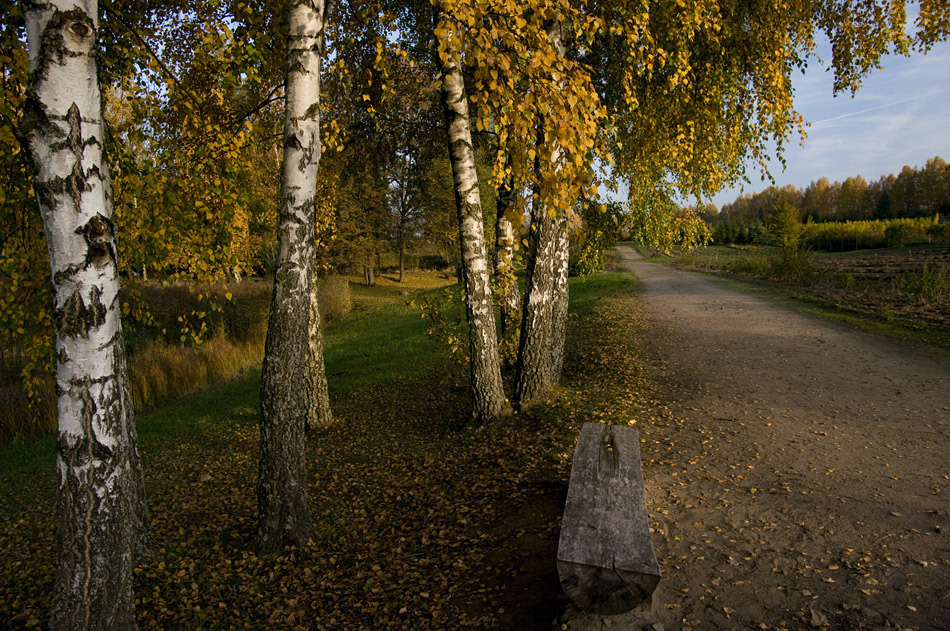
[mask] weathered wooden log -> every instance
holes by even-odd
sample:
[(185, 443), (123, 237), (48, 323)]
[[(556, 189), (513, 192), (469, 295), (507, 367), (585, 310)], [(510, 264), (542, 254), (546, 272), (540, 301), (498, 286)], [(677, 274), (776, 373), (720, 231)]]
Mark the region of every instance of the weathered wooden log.
[(586, 612), (608, 615), (625, 613), (647, 600), (658, 585), (661, 574), (651, 539), (641, 469), (638, 432), (631, 427), (587, 423), (582, 427), (575, 451), (558, 548), (557, 565), (562, 588), (577, 607)]

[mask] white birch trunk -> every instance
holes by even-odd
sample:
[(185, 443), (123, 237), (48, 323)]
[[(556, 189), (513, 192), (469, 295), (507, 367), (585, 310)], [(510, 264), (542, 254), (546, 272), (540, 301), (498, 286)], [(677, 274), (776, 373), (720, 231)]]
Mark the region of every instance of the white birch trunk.
[(59, 478), (58, 505), (58, 553), (50, 629), (133, 629), (132, 564), (154, 555), (147, 529), (143, 482), (130, 403), (120, 318), (116, 236), (112, 216), (111, 193), (107, 167), (102, 161), (104, 131), (95, 57), (98, 30), (96, 0), (59, 1), (25, 5), (31, 80), (24, 126), (35, 168), (34, 185), (44, 225), (50, 261), (57, 333), (56, 349), (58, 408), (57, 467)]
[(514, 195), (509, 184), (499, 189), (495, 230), (495, 281), (500, 311), (500, 326), (503, 343), (507, 345), (517, 345), (521, 298), (514, 270), (514, 225), (507, 215)]
[(555, 267), (557, 241), (558, 219), (550, 217), (548, 209), (537, 197), (532, 209), (528, 257), (526, 269), (526, 281), (515, 384), (515, 403), (519, 405), (530, 402), (546, 394), (555, 381), (553, 359), (551, 352), (554, 328), (556, 272)]
[(277, 269), (268, 326), (262, 377), (261, 406), (262, 410), (258, 491), (258, 544), (261, 552), (275, 552), (288, 545), (302, 545), (309, 539), (312, 522), (308, 503), (307, 474), (304, 445), (308, 411), (307, 389), (305, 383), (309, 342), (311, 263), (313, 245), (316, 180), (321, 151), (319, 98), (324, 20), (324, 0), (295, 0), (289, 9), (289, 33), (287, 65), (284, 138), (278, 231)]
[[(470, 363), (474, 402), (473, 416), (477, 423), (486, 424), (498, 420), (506, 406), (500, 367), (493, 303), (490, 286), (490, 266), (485, 242), (482, 211), (471, 136), (468, 106), (461, 69), (455, 51), (449, 50), (446, 60), (436, 54), (442, 81), (441, 96), (445, 117), (458, 213), (462, 259), (462, 274), (466, 295), (466, 304), (470, 335)], [(444, 36), (450, 28), (444, 12), (437, 6), (434, 10), (437, 36)]]
[[(568, 301), (567, 269), (568, 255), (567, 224), (566, 217), (556, 217), (540, 202), (540, 195), (532, 210), (532, 224), (528, 255), (527, 276), (515, 387), (515, 401), (518, 406), (543, 396), (559, 381), (563, 358)], [(562, 58), (566, 53), (560, 27), (555, 24), (547, 31), (556, 51)], [(555, 141), (551, 149), (550, 169), (559, 170), (563, 157), (563, 148)], [(539, 133), (538, 142), (542, 142), (544, 135)]]

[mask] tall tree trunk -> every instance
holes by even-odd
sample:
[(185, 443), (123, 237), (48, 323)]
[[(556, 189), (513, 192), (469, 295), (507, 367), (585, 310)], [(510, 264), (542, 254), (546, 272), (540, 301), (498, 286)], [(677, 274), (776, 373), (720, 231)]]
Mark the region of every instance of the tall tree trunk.
[(323, 339), (321, 318), (318, 295), (318, 286), (316, 272), (316, 263), (314, 260), (311, 267), (311, 285), (309, 307), (309, 319), (308, 350), (306, 376), (308, 411), (307, 427), (312, 428), (329, 426), (332, 422), (332, 411), (330, 405), (323, 350)]
[(517, 339), (517, 332), (520, 321), (521, 298), (514, 270), (514, 226), (507, 215), (514, 195), (510, 181), (498, 191), (497, 210), (495, 232), (496, 239), (495, 250), (495, 282), (500, 311), (500, 327), (503, 340), (514, 344)]
[[(515, 385), (515, 403), (521, 405), (543, 396), (558, 382), (562, 365), (568, 301), (567, 268), (568, 243), (566, 218), (559, 218), (541, 202), (542, 196), (538, 190), (532, 209), (532, 226), (529, 244), (526, 288)], [(554, 23), (547, 31), (558, 54), (563, 57), (566, 53), (560, 26)], [(563, 158), (563, 150), (555, 140), (551, 149), (550, 168), (557, 170)], [(539, 149), (544, 140), (542, 120), (538, 136)], [(536, 169), (540, 169), (540, 162), (536, 162)]]
[(283, 155), (279, 213), (277, 267), (265, 346), (261, 396), (261, 427), (258, 495), (258, 544), (262, 552), (274, 552), (288, 545), (303, 545), (312, 533), (307, 491), (307, 470), (304, 450), (305, 428), (308, 415), (307, 390), (304, 383), (309, 345), (311, 262), (314, 233), (314, 201), (320, 152), (320, 75), (324, 12), (323, 0), (294, 0), (289, 9), (289, 32)]
[(57, 520), (58, 557), (51, 612), (50, 629), (119, 630), (135, 628), (131, 576), (135, 564), (155, 557), (148, 529), (143, 480), (130, 399), (120, 318), (116, 236), (113, 222), (109, 173), (102, 159), (104, 132), (96, 64), (98, 3), (55, 0), (47, 4), (25, 4), (30, 66), (30, 84), (23, 126), (35, 168), (34, 185), (46, 235), (52, 277), (56, 338), (58, 411), (57, 468), (59, 478)]
[(374, 258), (371, 252), (370, 254), (368, 262), (365, 266), (364, 270), (364, 274), (366, 281), (366, 286), (375, 286), (375, 269)]
[[(552, 329), (550, 341), (551, 347), (551, 386), (556, 385), (559, 381), (563, 365), (568, 315), (569, 299), (569, 222), (566, 216), (557, 227), (555, 246), (555, 256), (552, 266), (554, 275)], [(563, 25), (558, 22), (549, 26), (548, 35), (558, 55), (564, 59), (567, 55), (567, 46), (564, 40)], [(557, 170), (563, 158), (559, 146), (555, 145), (552, 160), (553, 167)]]
[(551, 350), (555, 312), (554, 288), (557, 283), (555, 265), (559, 224), (557, 218), (551, 217), (547, 207), (536, 197), (532, 209), (526, 275), (526, 282), (515, 384), (515, 401), (517, 405), (529, 402), (546, 394), (556, 380)]
[(489, 262), (486, 251), (481, 204), (470, 129), (468, 106), (458, 55), (454, 50), (452, 28), (443, 11), (438, 6), (434, 10), (436, 33), (442, 46), (449, 49), (445, 59), (439, 54), (435, 55), (442, 80), (441, 94), (452, 166), (459, 223), (462, 264), (470, 338), (471, 377), (474, 397), (473, 418), (480, 423), (491, 423), (501, 416), (506, 406), (499, 361), (493, 302), (490, 289)]
[(398, 282), (402, 283), (404, 281), (405, 259), (405, 242), (401, 229), (398, 238), (398, 263), (399, 269), (398, 278)]
[(568, 223), (565, 219), (557, 228), (555, 249), (554, 270), (553, 305), (551, 343), (552, 371), (552, 385), (556, 385), (560, 378), (564, 360), (569, 301), (569, 244)]

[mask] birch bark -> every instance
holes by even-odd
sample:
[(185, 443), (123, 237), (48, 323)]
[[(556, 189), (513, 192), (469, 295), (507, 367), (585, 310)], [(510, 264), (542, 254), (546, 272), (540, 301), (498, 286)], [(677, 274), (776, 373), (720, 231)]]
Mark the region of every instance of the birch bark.
[(515, 405), (527, 403), (544, 395), (557, 380), (551, 351), (554, 329), (556, 273), (555, 267), (559, 222), (537, 196), (532, 207), (528, 254), (526, 269), (526, 282), (515, 384)]
[(512, 344), (516, 343), (520, 317), (521, 298), (514, 272), (514, 226), (507, 215), (514, 195), (509, 184), (500, 189), (498, 195), (495, 234), (496, 238), (495, 249), (495, 281), (500, 311), (500, 329), (503, 340)]
[(35, 170), (34, 185), (43, 222), (51, 267), (56, 327), (56, 386), (58, 404), (57, 467), (59, 480), (57, 519), (58, 556), (49, 628), (93, 630), (134, 629), (132, 570), (135, 564), (155, 556), (148, 530), (143, 481), (128, 388), (126, 362), (120, 320), (116, 233), (112, 218), (111, 191), (108, 170), (102, 159), (104, 132), (96, 64), (98, 25), (96, 0), (29, 2), (25, 5), (30, 71), (27, 111), (23, 124)]
[[(546, 207), (538, 194), (532, 209), (526, 284), (515, 386), (515, 403), (520, 405), (543, 396), (559, 381), (563, 360), (568, 302), (568, 241), (566, 217), (558, 217), (555, 211)], [(548, 30), (548, 35), (558, 55), (563, 58), (567, 53), (559, 24), (554, 24)], [(555, 139), (550, 154), (550, 169), (559, 170), (565, 152)], [(538, 143), (544, 142), (543, 134), (539, 134)], [(538, 182), (544, 181), (539, 173)]]
[(311, 285), (309, 307), (309, 339), (306, 380), (308, 407), (308, 428), (325, 427), (331, 424), (333, 420), (329, 397), (323, 351), (323, 339), (321, 317), (319, 306), (316, 264), (314, 259), (311, 269)]
[(305, 380), (309, 342), (311, 263), (314, 234), (314, 201), (320, 151), (320, 76), (324, 22), (324, 0), (296, 0), (289, 6), (289, 28), (283, 156), (281, 178), (277, 263), (272, 304), (269, 317), (262, 377), (259, 478), (258, 485), (258, 545), (262, 552), (275, 552), (288, 545), (302, 545), (308, 541), (312, 525), (307, 492), (307, 472), (304, 449), (308, 404)]
[(467, 316), (470, 334), (470, 363), (474, 402), (473, 416), (477, 423), (486, 424), (498, 420), (506, 406), (500, 368), (493, 302), (490, 287), (489, 264), (484, 234), (482, 210), (471, 136), (468, 106), (458, 54), (454, 49), (452, 29), (444, 13), (438, 6), (434, 8), (436, 32), (442, 54), (435, 55), (442, 81), (441, 98), (444, 111), (459, 222), (463, 282), (465, 287)]

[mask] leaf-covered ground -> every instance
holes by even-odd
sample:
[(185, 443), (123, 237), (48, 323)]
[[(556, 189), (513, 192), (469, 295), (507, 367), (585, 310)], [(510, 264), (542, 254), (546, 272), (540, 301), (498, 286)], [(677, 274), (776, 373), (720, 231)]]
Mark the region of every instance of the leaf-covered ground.
[[(425, 333), (425, 322), (398, 295), (402, 288), (381, 283), (387, 304), (355, 309), (354, 316), (331, 327), (326, 347), (337, 424), (307, 437), (314, 533), (311, 545), (276, 556), (259, 556), (253, 552), (259, 371), (140, 417), (140, 436), (152, 526), (164, 560), (136, 570), (135, 589), (139, 629), (548, 629), (564, 606), (554, 567), (559, 522), (574, 441), (581, 421), (630, 422), (632, 406), (642, 398), (632, 330), (637, 324), (637, 312), (629, 307), (634, 282), (629, 275), (599, 274), (572, 286), (572, 317), (564, 384), (546, 401), (498, 426), (478, 430), (467, 423), (468, 393), (454, 384), (464, 381), (465, 368), (447, 360)], [(12, 446), (0, 453), (0, 619), (11, 629), (41, 627), (47, 619), (54, 564), (52, 441)]]

